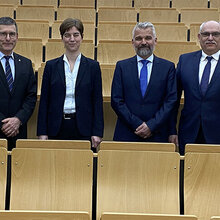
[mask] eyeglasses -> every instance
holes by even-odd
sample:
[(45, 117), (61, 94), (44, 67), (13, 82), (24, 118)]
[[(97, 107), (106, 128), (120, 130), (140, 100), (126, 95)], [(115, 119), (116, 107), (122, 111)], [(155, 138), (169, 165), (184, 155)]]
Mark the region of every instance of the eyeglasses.
[(207, 32), (203, 32), (200, 34), (204, 37), (210, 37), (208, 36), (212, 35), (212, 37), (216, 38), (220, 36), (220, 32), (211, 32), (213, 33)]
[(15, 32), (8, 32), (10, 33), (4, 32), (0, 32), (0, 38), (5, 38), (9, 35), (10, 38), (12, 39), (16, 37), (17, 33)]
[(72, 35), (75, 39), (76, 38), (80, 36), (80, 33), (76, 32), (77, 33), (64, 33), (64, 35), (63, 36), (68, 39), (70, 39)]

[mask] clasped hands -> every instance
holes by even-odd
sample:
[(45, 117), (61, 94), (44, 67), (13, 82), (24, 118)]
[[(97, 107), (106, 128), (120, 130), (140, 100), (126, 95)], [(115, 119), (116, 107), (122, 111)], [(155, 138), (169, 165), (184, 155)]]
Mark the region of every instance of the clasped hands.
[(151, 130), (150, 129), (144, 121), (139, 127), (137, 127), (134, 133), (140, 137), (145, 139), (150, 137), (151, 136), (152, 136)]
[(2, 121), (2, 127), (1, 129), (4, 134), (8, 137), (15, 137), (19, 132), (19, 128), (21, 124), (21, 121), (16, 117), (12, 117), (10, 118), (6, 118), (3, 120)]

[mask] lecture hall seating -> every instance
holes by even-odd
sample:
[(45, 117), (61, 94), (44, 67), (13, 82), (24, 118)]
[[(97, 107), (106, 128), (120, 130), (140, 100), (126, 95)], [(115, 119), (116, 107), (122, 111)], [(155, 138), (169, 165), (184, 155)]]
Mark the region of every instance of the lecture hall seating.
[(5, 208), (6, 189), (7, 173), (7, 151), (6, 147), (1, 147), (0, 145), (0, 210), (4, 210)]
[(11, 168), (11, 187), (10, 210), (24, 210), (59, 211), (79, 211), (88, 212), (91, 218), (92, 212), (92, 187), (93, 165), (93, 154), (91, 150), (52, 149), (13, 148), (11, 156), (12, 161)]
[(219, 173), (220, 165), (220, 153), (195, 153), (189, 152), (185, 154), (184, 167), (184, 214), (189, 215), (193, 214), (197, 216), (199, 220), (205, 220), (209, 219), (213, 216), (220, 216), (220, 208), (219, 204), (220, 200), (220, 184), (219, 186), (220, 178), (220, 171)]
[(132, 7), (132, 0), (120, 0), (122, 1), (116, 0), (110, 0), (112, 1), (106, 0), (97, 0), (97, 8), (104, 7), (110, 7), (127, 8)]
[(220, 153), (220, 145), (204, 144), (186, 144), (185, 149), (185, 153), (191, 152), (196, 153)]
[(138, 151), (156, 151), (171, 152), (175, 152), (175, 145), (172, 143), (159, 143), (151, 142), (153, 143), (147, 142), (129, 142), (103, 141), (100, 145), (100, 150), (119, 150)]
[(172, 7), (175, 8), (179, 9), (184, 8), (208, 8), (208, 0), (172, 0)]
[(29, 5), (36, 6), (52, 6), (57, 7), (58, 5), (58, 0), (22, 0), (22, 5), (27, 5), (31, 6)]
[(134, 213), (170, 214), (179, 214), (179, 170), (180, 154), (173, 152), (127, 151), (113, 150), (100, 150), (98, 153), (98, 166), (97, 189), (97, 220), (99, 220), (102, 214), (105, 212)]
[(126, 213), (128, 214), (116, 213), (105, 213), (101, 216), (101, 220), (197, 220), (199, 219), (195, 216), (191, 215), (174, 215), (150, 214), (132, 214)]
[(143, 8), (169, 8), (170, 6), (170, 0), (134, 0), (134, 6), (136, 9)]
[(47, 211), (0, 211), (0, 219), (3, 220), (90, 220), (89, 213), (85, 212), (67, 212)]
[(84, 7), (90, 7), (95, 8), (95, 1), (93, 0), (60, 0), (60, 6), (68, 6), (73, 7), (77, 6)]
[(47, 140), (29, 139), (18, 139), (16, 142), (16, 148), (33, 148), (52, 149), (67, 149), (90, 150), (91, 146), (90, 141), (78, 140)]

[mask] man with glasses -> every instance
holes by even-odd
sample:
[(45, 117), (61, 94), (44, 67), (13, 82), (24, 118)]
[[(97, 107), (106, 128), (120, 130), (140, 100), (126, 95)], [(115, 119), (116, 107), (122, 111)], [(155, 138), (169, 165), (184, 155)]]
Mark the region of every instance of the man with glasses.
[[(220, 64), (219, 60), (220, 50), (220, 23), (215, 21), (206, 21), (200, 27), (198, 37), (202, 50), (186, 54), (180, 56), (176, 74), (177, 74), (178, 98), (181, 98), (182, 91), (184, 91), (184, 104), (180, 119), (178, 135), (180, 151), (181, 154), (184, 154), (185, 144), (189, 143), (208, 144), (220, 144), (220, 137), (219, 133), (220, 129)], [(172, 141), (178, 143), (177, 136), (172, 136), (174, 137)], [(174, 121), (173, 128), (175, 128), (175, 119)], [(176, 111), (177, 113), (179, 105), (178, 104)]]
[(32, 114), (35, 106), (36, 100), (36, 82), (32, 66), (32, 61), (24, 57), (13, 52), (14, 47), (15, 48), (18, 38), (18, 31), (16, 22), (12, 18), (8, 17), (1, 17), (0, 22), (0, 90), (0, 138), (6, 138), (8, 141), (8, 150), (12, 150), (15, 146), (16, 139), (22, 139), (27, 138), (27, 122)]

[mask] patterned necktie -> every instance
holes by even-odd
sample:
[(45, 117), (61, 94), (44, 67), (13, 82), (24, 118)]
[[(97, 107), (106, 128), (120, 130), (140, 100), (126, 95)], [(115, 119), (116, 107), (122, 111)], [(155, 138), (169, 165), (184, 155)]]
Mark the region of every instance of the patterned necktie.
[(9, 58), (10, 60), (11, 56), (4, 56), (5, 60), (6, 58), (5, 69), (5, 73), (7, 81), (10, 91), (12, 90), (13, 86), (13, 78), (9, 62)]
[(206, 58), (208, 61), (204, 69), (200, 85), (201, 91), (203, 96), (204, 96), (208, 87), (209, 81), (210, 72), (211, 66), (211, 61), (213, 57), (212, 56), (208, 57), (208, 55)]
[(144, 97), (147, 87), (148, 83), (148, 73), (147, 64), (151, 61), (145, 60), (141, 60), (141, 61), (143, 65), (143, 66), (140, 73), (140, 85), (142, 96)]

